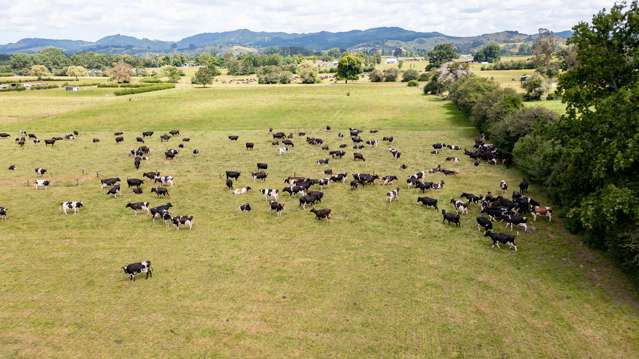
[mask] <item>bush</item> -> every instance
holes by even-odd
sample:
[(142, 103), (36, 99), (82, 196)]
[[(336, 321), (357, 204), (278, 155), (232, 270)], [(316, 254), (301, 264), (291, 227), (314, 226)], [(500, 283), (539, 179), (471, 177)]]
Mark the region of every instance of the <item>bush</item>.
[(383, 75), (384, 73), (384, 81), (387, 82), (395, 82), (397, 79), (399, 75), (399, 71), (398, 69), (393, 67), (394, 68), (389, 68), (384, 70)]
[(490, 123), (487, 127), (487, 133), (492, 143), (496, 145), (500, 150), (511, 153), (518, 140), (532, 132), (534, 128), (544, 127), (554, 123), (558, 120), (558, 115), (553, 111), (540, 107), (534, 107), (532, 108), (523, 108), (518, 110), (514, 109), (501, 120)]
[(279, 74), (279, 83), (282, 84), (290, 84), (293, 75), (292, 72), (288, 71), (281, 71)]
[(436, 73), (435, 74), (431, 76), (429, 81), (424, 87), (424, 94), (427, 95), (437, 95), (441, 94), (444, 90), (445, 88), (441, 82), (439, 80), (439, 75), (440, 74)]
[(514, 70), (531, 69), (535, 69), (535, 66), (533, 62), (529, 60), (519, 60), (517, 61), (499, 62), (493, 65), (485, 65), (481, 67), (481, 71), (494, 70)]
[(524, 97), (525, 100), (530, 101), (540, 100), (544, 99), (544, 95), (548, 92), (548, 87), (546, 81), (543, 77), (538, 74), (533, 75), (528, 77), (522, 84), (523, 88), (527, 91)]
[(369, 78), (371, 82), (382, 82), (384, 79), (384, 74), (381, 70), (377, 69), (375, 69), (369, 73)]
[(161, 84), (157, 84), (139, 87), (131, 88), (125, 88), (120, 90), (116, 90), (114, 93), (115, 96), (119, 96), (135, 94), (163, 90), (168, 89), (175, 88), (175, 84), (169, 83), (171, 84), (163, 83)]
[(473, 106), (470, 119), (479, 130), (483, 132), (492, 124), (502, 121), (506, 116), (522, 108), (523, 104), (521, 96), (512, 89), (506, 89), (498, 88), (480, 96)]
[(490, 80), (471, 75), (463, 78), (456, 82), (450, 87), (448, 98), (458, 107), (460, 111), (467, 115), (470, 115), (474, 106), (482, 96), (497, 89), (498, 85), (494, 82)]
[(0, 89), (0, 92), (20, 91), (24, 91), (27, 89), (19, 85), (19, 87), (13, 87), (4, 89)]
[(96, 86), (99, 88), (117, 88), (121, 86), (117, 83), (100, 83)]
[(314, 84), (320, 82), (319, 74), (316, 66), (310, 61), (305, 61), (297, 66), (296, 72), (300, 78), (303, 84)]
[(410, 80), (409, 82), (408, 80), (407, 86), (410, 87), (415, 87), (419, 86), (419, 82), (416, 80)]
[(423, 82), (429, 81), (431, 76), (429, 73), (423, 72), (425, 73), (421, 73), (418, 78), (418, 81)]
[(402, 82), (408, 82), (413, 80), (417, 80), (419, 77), (419, 73), (418, 71), (413, 69), (411, 69), (404, 71), (404, 73), (402, 75)]

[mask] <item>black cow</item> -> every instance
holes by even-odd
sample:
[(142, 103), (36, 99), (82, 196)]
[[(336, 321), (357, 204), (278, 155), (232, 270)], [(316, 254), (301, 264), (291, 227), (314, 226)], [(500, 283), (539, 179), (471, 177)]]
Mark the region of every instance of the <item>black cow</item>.
[(119, 136), (115, 137), (115, 141), (117, 145), (118, 144), (124, 142), (124, 137), (122, 136)]
[(442, 209), (442, 217), (443, 215), (442, 223), (447, 222), (450, 224), (454, 224), (457, 226), (461, 226), (460, 219), (460, 215), (456, 213), (448, 212)]
[(173, 136), (178, 136), (180, 135), (180, 131), (176, 129), (169, 131), (169, 135), (170, 134)]
[(170, 195), (169, 194), (168, 189), (162, 187), (151, 188), (151, 193), (156, 193), (156, 194), (158, 197), (163, 196), (165, 197)]
[(244, 203), (239, 206), (240, 211), (243, 212), (250, 212), (252, 209), (250, 204), (248, 203)]
[(482, 227), (485, 231), (492, 230), (493, 226), (491, 221), (489, 218), (482, 216), (478, 216), (476, 219), (478, 229), (481, 230)]
[(268, 164), (266, 163), (257, 163), (257, 169), (264, 169), (264, 170), (268, 169)]
[(311, 209), (310, 212), (314, 213), (317, 219), (319, 220), (323, 219), (327, 219), (327, 220), (331, 218), (331, 209), (326, 209)]
[(438, 200), (430, 197), (418, 197), (417, 200), (417, 202), (427, 207), (431, 207), (435, 209), (438, 209)]
[(282, 211), (283, 213), (284, 206), (283, 204), (276, 202), (271, 202), (270, 205), (270, 209), (273, 213), (273, 210), (279, 216), (281, 216)]
[(143, 137), (149, 137), (153, 136), (154, 132), (152, 131), (145, 131), (142, 133)]
[(512, 235), (505, 233), (501, 233), (489, 231), (485, 231), (485, 236), (489, 237), (492, 239), (493, 243), (493, 247), (497, 246), (497, 248), (500, 248), (500, 244), (506, 244), (510, 247), (517, 251), (517, 247), (515, 244), (515, 237)]
[(127, 184), (129, 188), (132, 187), (140, 187), (144, 182), (143, 180), (135, 178), (128, 178), (127, 180)]
[(226, 177), (227, 179), (231, 179), (238, 180), (240, 176), (241, 173), (238, 171), (226, 171)]
[(253, 150), (254, 148), (254, 143), (250, 142), (247, 142), (245, 145), (246, 149), (249, 150)]

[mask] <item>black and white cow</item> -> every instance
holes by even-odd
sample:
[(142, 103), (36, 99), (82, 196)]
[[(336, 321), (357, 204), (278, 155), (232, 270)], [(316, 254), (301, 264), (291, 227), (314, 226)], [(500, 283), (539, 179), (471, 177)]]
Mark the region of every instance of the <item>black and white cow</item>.
[(130, 201), (125, 207), (125, 208), (129, 208), (134, 211), (134, 214), (138, 215), (138, 212), (145, 212), (150, 213), (149, 202), (135, 202), (131, 203)]
[(482, 231), (481, 230), (482, 228), (486, 231), (492, 230), (493, 227), (492, 222), (489, 218), (482, 216), (478, 216), (476, 219), (478, 230)]
[(172, 176), (158, 176), (154, 178), (154, 182), (157, 183), (159, 183), (164, 186), (173, 186), (174, 184), (174, 177)]
[(5, 207), (0, 207), (0, 219), (4, 220), (3, 221), (7, 219), (7, 215), (8, 209)]
[(262, 171), (258, 171), (256, 172), (252, 172), (252, 177), (254, 181), (256, 180), (260, 180), (265, 181), (268, 176), (268, 174), (266, 172)]
[(239, 208), (241, 212), (250, 212), (252, 209), (250, 204), (248, 203), (244, 203), (240, 205)]
[(34, 168), (36, 169), (34, 170), (37, 176), (41, 176), (47, 173), (47, 169), (39, 167), (38, 168)]
[(232, 191), (233, 194), (236, 195), (241, 195), (246, 193), (250, 191), (251, 191), (251, 187), (247, 186), (245, 187), (239, 188)]
[(263, 188), (258, 191), (264, 196), (267, 201), (272, 201), (270, 200), (277, 201), (279, 193), (280, 192), (276, 189)]
[(129, 264), (122, 267), (123, 272), (128, 276), (130, 281), (135, 281), (136, 276), (142, 273), (146, 273), (146, 279), (152, 276), (152, 269), (150, 259), (145, 261), (136, 263)]
[(165, 197), (170, 196), (168, 190), (168, 189), (161, 187), (156, 187), (158, 188), (153, 188), (151, 189), (151, 193), (156, 193), (157, 197), (163, 196)]
[(120, 184), (116, 184), (110, 188), (107, 192), (106, 194), (109, 195), (111, 195), (115, 198), (117, 198), (117, 196), (120, 192)]
[(143, 177), (145, 177), (151, 180), (156, 180), (154, 179), (160, 176), (160, 172), (144, 172), (143, 175)]
[(383, 184), (386, 185), (390, 184), (398, 180), (397, 176), (392, 175), (389, 175), (382, 177)]
[(116, 177), (112, 178), (100, 179), (100, 184), (101, 188), (104, 188), (108, 186), (112, 186), (120, 182), (120, 178), (119, 177)]
[(506, 180), (501, 180), (499, 184), (500, 189), (505, 192), (508, 188), (508, 185)]
[(193, 222), (193, 216), (175, 216), (171, 219), (177, 231), (178, 229), (179, 231), (180, 227), (185, 226), (189, 228), (189, 230), (192, 230)]
[(271, 202), (270, 205), (270, 210), (271, 212), (275, 212), (280, 217), (284, 209), (284, 205), (281, 203), (275, 202)]
[(177, 154), (179, 153), (179, 151), (174, 149), (168, 149), (165, 153), (165, 159), (170, 160), (174, 159)]
[(515, 244), (515, 236), (505, 233), (501, 233), (489, 231), (485, 231), (485, 236), (490, 237), (493, 242), (493, 249), (496, 245), (499, 249), (501, 244), (506, 244), (510, 247), (517, 251), (517, 247)]
[(388, 202), (392, 202), (398, 200), (400, 188), (397, 188), (394, 190), (386, 193)]
[(68, 211), (73, 210), (74, 214), (76, 214), (81, 210), (79, 209), (84, 207), (83, 203), (79, 201), (68, 201), (66, 202), (62, 202), (61, 205), (61, 210), (63, 214), (67, 215)]
[(44, 189), (46, 190), (49, 186), (51, 181), (42, 179), (38, 179), (34, 181), (34, 186), (36, 190), (40, 189)]

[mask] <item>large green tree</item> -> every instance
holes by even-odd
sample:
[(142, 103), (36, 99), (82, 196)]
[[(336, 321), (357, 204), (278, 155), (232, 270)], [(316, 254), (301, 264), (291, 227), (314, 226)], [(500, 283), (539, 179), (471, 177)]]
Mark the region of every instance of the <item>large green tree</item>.
[(344, 53), (339, 60), (337, 70), (337, 79), (344, 79), (347, 84), (349, 80), (356, 80), (359, 78), (359, 74), (362, 73), (362, 67), (363, 61), (361, 57), (356, 54), (350, 53)]
[(500, 57), (500, 46), (496, 43), (493, 42), (488, 44), (481, 48), (475, 53), (473, 57), (475, 62), (488, 62), (492, 63), (498, 61)]
[(443, 63), (449, 62), (459, 57), (459, 55), (456, 49), (452, 44), (447, 43), (436, 45), (427, 55), (429, 63), (426, 69), (427, 71), (436, 68), (440, 67)]

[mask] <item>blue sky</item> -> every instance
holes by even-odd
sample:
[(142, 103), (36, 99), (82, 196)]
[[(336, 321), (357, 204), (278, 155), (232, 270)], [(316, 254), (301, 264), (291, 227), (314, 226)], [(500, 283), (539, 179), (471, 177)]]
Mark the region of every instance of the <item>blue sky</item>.
[(397, 26), (416, 31), (436, 31), (451, 35), (464, 36), (507, 30), (516, 30), (527, 33), (533, 33), (542, 26), (557, 31), (570, 29), (576, 22), (590, 20), (592, 15), (603, 8), (610, 8), (614, 2), (605, 0), (583, 0), (577, 1), (555, 0), (459, 0), (455, 2), (423, 0), (354, 0), (346, 1), (324, 0), (251, 0), (237, 1), (215, 0), (100, 0), (0, 0), (0, 43), (14, 42), (24, 37), (39, 37), (95, 41), (104, 36), (117, 33), (160, 40), (177, 40), (196, 33), (224, 31), (246, 28), (256, 31), (312, 32), (321, 31), (342, 31), (383, 26)]

